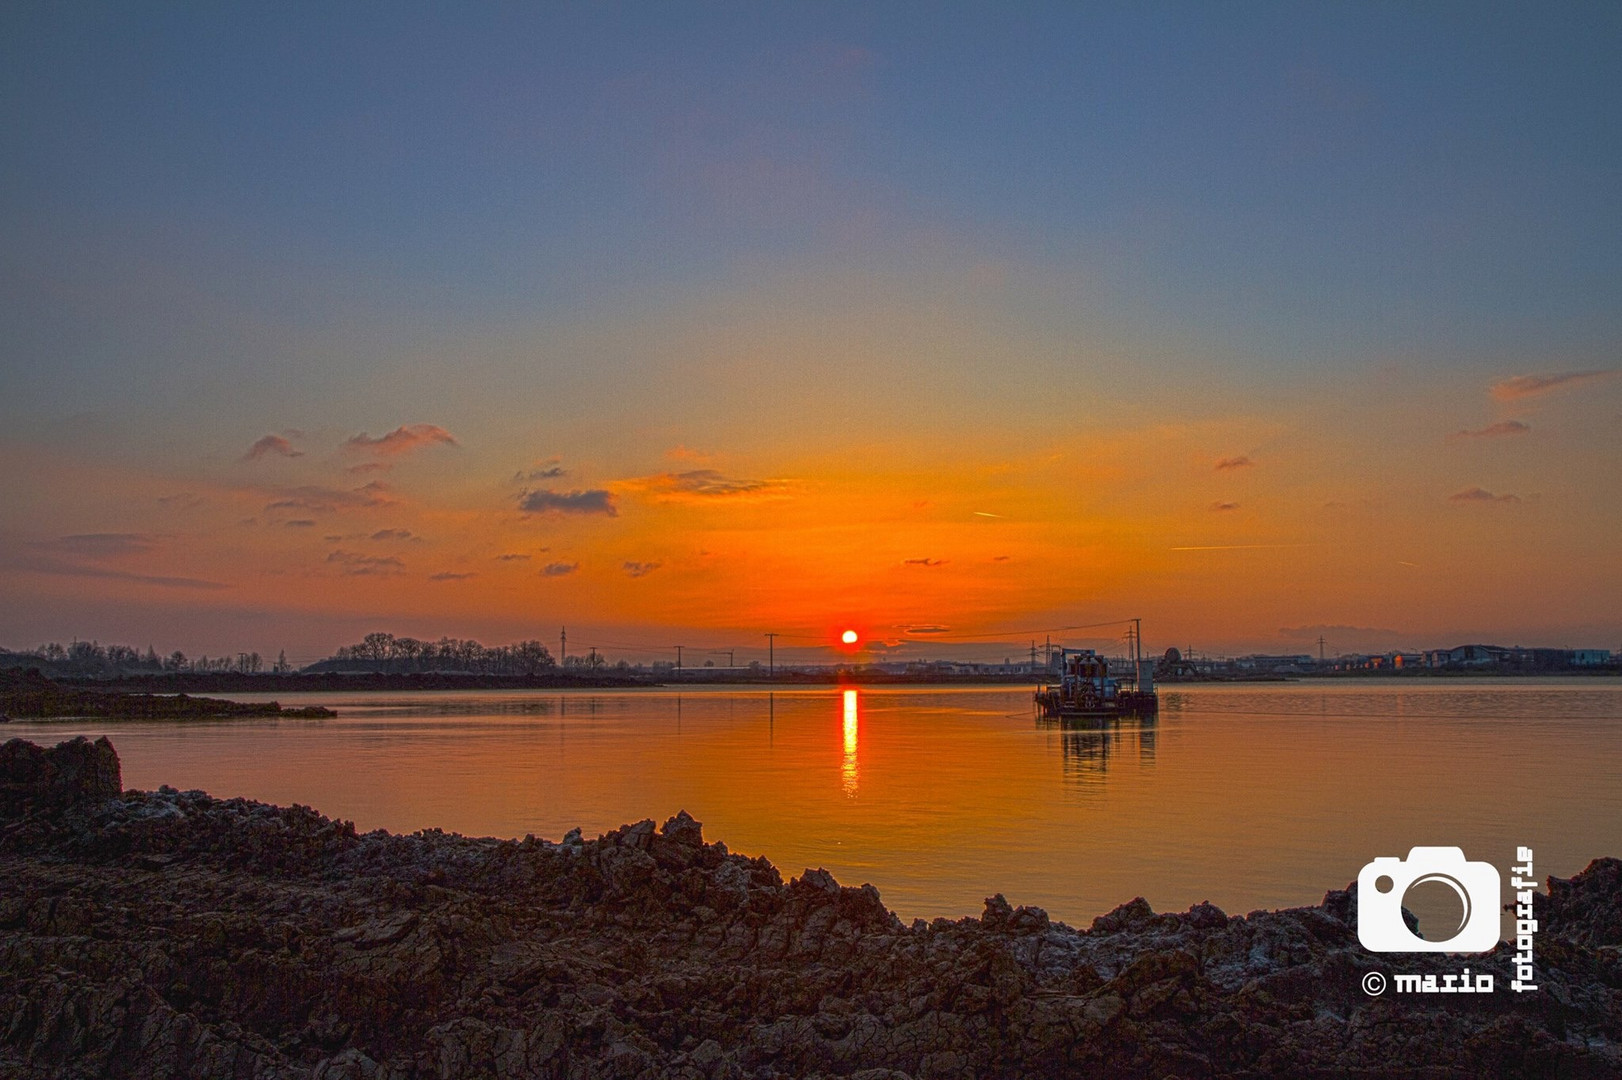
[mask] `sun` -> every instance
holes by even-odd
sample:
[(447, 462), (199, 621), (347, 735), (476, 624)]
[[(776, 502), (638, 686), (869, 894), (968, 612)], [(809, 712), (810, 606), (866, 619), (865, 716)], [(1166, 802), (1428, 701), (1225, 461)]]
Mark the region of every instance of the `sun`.
[(846, 629), (841, 636), (841, 641), (847, 645), (854, 644), (858, 641), (859, 636), (855, 630)]

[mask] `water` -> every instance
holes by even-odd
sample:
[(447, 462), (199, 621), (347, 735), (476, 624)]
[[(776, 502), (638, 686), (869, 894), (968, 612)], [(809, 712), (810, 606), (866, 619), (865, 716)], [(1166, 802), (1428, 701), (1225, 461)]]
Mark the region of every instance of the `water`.
[(1622, 681), (1489, 679), (1163, 687), (1159, 722), (1071, 732), (1034, 719), (1028, 688), (866, 688), (338, 694), (312, 698), (339, 709), (338, 719), (170, 723), (13, 722), (2, 733), (42, 741), (107, 733), (121, 754), (126, 786), (200, 788), (215, 794), (310, 805), (361, 827), (555, 838), (577, 825), (589, 836), (647, 816), (661, 821), (684, 807), (734, 851), (768, 856), (787, 876), (824, 865), (844, 884), (873, 882), (902, 917), (975, 914), (994, 891), (1077, 924), (1140, 894), (1158, 910), (1177, 910), (1206, 899), (1233, 913), (1318, 902), (1326, 888), (1345, 886), (1374, 855), (1405, 855), (1411, 845), (1454, 845), (1507, 871), (1518, 845), (1534, 847), (1538, 874), (1571, 875), (1599, 855), (1622, 855)]

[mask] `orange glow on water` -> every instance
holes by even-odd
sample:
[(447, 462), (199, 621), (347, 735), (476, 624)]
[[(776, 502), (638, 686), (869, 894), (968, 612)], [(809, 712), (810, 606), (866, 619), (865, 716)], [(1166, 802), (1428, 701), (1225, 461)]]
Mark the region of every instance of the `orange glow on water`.
[(858, 690), (846, 688), (843, 692), (843, 743), (842, 782), (845, 795), (854, 798), (857, 793), (858, 771), (859, 723)]

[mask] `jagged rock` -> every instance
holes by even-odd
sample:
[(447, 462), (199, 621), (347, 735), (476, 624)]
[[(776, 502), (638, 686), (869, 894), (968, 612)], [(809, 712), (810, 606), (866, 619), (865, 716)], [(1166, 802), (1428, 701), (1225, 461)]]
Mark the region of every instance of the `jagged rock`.
[(122, 791), (120, 762), (111, 744), (104, 736), (93, 743), (82, 736), (47, 749), (20, 739), (8, 740), (0, 749), (0, 812), (14, 816), (31, 807), (43, 810), (59, 810), (83, 801), (117, 797)]
[[(878, 1080), (960, 1077), (1425, 1077), (1609, 1077), (1622, 1075), (1622, 861), (1601, 859), (1539, 901), (1538, 994), (1463, 1001), (1437, 995), (1367, 996), (1359, 980), (1380, 963), (1356, 945), (1354, 895), (1331, 889), (1321, 906), (1229, 917), (1210, 903), (1163, 915), (1138, 898), (1076, 930), (994, 895), (980, 918), (900, 924), (871, 885), (844, 888), (824, 869), (810, 869), (786, 885), (773, 865), (707, 843), (690, 815), (627, 825), (588, 842), (575, 831), (561, 843), (356, 831), (313, 812), (172, 790), (117, 793), (117, 755), (83, 742), (49, 750), (7, 743), (0, 760), (0, 1076), (24, 1078), (423, 1080), (430, 1077), (731, 1080), (834, 1076)], [(1459, 958), (1407, 954), (1402, 971), (1456, 972)], [(1469, 959), (1508, 985), (1511, 949)]]

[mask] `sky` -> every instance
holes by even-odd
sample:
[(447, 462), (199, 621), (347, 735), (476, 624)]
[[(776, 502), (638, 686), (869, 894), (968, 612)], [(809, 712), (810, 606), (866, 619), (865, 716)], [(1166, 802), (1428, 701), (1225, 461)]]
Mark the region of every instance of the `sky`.
[(0, 14), (0, 647), (79, 639), (312, 660), (375, 629), (428, 638), (557, 639), (634, 660), (671, 659), (673, 643), (761, 658), (771, 631), (783, 656), (816, 657), (847, 627), (871, 658), (959, 653), (997, 659), (1060, 627), (1066, 643), (1113, 645), (1126, 618), (1142, 617), (1147, 650), (1334, 652), (1492, 643), (1622, 648), (1622, 25), (1616, 5), (1168, 4), (178, 5), (17, 3)]

